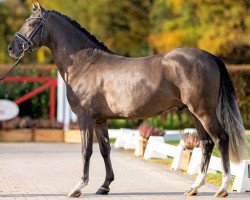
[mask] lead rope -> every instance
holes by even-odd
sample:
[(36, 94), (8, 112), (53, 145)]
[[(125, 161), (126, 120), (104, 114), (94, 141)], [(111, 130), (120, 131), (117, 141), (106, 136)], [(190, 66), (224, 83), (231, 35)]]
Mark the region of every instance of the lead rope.
[(24, 50), (21, 55), (16, 62), (8, 72), (1, 76), (0, 77), (0, 81), (4, 80), (4, 79), (10, 75), (17, 67), (19, 63), (23, 57), (26, 50)]

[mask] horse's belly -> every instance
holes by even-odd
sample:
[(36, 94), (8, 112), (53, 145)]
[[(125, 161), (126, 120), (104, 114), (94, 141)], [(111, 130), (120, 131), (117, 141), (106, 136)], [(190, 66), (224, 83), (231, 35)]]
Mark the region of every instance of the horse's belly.
[(178, 108), (175, 103), (167, 103), (165, 102), (161, 104), (162, 103), (156, 102), (158, 103), (154, 103), (147, 105), (142, 106), (138, 105), (137, 106), (131, 105), (133, 106), (129, 105), (126, 107), (116, 107), (116, 109), (112, 109), (111, 111), (113, 111), (108, 115), (105, 114), (105, 113), (101, 116), (105, 116), (107, 118), (111, 118), (116, 119), (114, 118), (127, 119), (142, 119), (152, 117), (161, 114), (166, 113), (166, 112), (175, 108)]
[(115, 118), (147, 118), (153, 116), (158, 115), (176, 107), (178, 101), (176, 96), (170, 91), (164, 91), (158, 90), (154, 91), (146, 89), (142, 89), (137, 91), (123, 91), (123, 93), (114, 95), (107, 98), (107, 103), (112, 114), (114, 119)]
[(165, 75), (164, 70), (160, 65), (156, 67), (150, 65), (142, 67), (138, 66), (135, 68), (130, 67), (116, 73), (110, 73), (106, 75), (103, 82), (102, 93), (104, 97), (106, 106), (104, 110), (109, 112), (109, 117), (112, 116), (112, 118), (145, 118), (149, 116), (153, 116), (161, 113), (175, 106), (173, 102), (174, 101), (179, 98), (178, 89), (166, 79)]

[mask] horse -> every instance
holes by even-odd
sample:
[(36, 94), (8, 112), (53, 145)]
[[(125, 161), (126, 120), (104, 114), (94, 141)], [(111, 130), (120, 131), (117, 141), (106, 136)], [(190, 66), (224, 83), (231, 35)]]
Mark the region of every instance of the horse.
[(82, 193), (83, 188), (89, 183), (89, 164), (92, 153), (94, 131), (98, 139), (100, 151), (105, 163), (106, 175), (104, 182), (96, 193), (102, 195), (110, 193), (110, 185), (114, 178), (110, 155), (110, 148), (107, 119), (144, 119), (168, 112), (173, 109), (181, 110), (188, 109), (193, 116), (199, 138), (202, 142), (202, 158), (200, 170), (195, 181), (184, 195), (197, 195), (199, 188), (204, 185), (209, 163), (214, 145), (218, 148), (221, 154), (223, 175), (221, 186), (214, 196), (219, 197), (226, 197), (228, 193), (227, 188), (231, 179), (230, 160), (238, 164), (244, 158), (246, 151), (246, 145), (245, 132), (240, 113), (236, 101), (234, 88), (224, 63), (217, 57), (206, 51), (195, 48), (179, 48), (159, 54), (146, 57), (136, 58), (125, 57), (117, 54), (110, 50), (74, 20), (56, 11), (44, 9), (39, 3), (33, 6), (33, 12), (16, 34), (8, 46), (8, 54), (17, 59), (27, 51), (31, 51), (43, 45), (50, 49), (55, 63), (66, 85), (68, 100), (72, 110), (78, 117), (82, 142), (82, 157), (83, 167), (81, 179), (69, 193), (69, 197), (79, 197)]

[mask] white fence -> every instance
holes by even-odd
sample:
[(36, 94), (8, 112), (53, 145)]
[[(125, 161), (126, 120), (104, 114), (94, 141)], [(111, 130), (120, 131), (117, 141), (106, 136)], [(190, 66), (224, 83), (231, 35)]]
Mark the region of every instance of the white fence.
[[(166, 144), (165, 141), (172, 140), (176, 140), (181, 138), (181, 134), (187, 132), (192, 132), (196, 129), (187, 129), (182, 132), (180, 131), (169, 131), (171, 132), (166, 131), (164, 137), (155, 136), (151, 136), (148, 141), (148, 143), (144, 155), (144, 159), (157, 158), (162, 158), (173, 157), (173, 161), (170, 169), (179, 169), (181, 164), (183, 147), (182, 145), (174, 146), (175, 145)], [(233, 190), (239, 192), (243, 192), (250, 191), (250, 160), (244, 160), (240, 165), (236, 165), (231, 163), (231, 172), (235, 177), (233, 185)], [(135, 154), (138, 155), (139, 141), (141, 138), (138, 131), (134, 130), (126, 129), (121, 129), (117, 135), (117, 139), (114, 145), (115, 148), (135, 149)], [(194, 148), (187, 172), (189, 174), (197, 174), (198, 172), (201, 160), (202, 152), (200, 148)], [(218, 171), (222, 172), (221, 162), (221, 158), (214, 156), (212, 156), (210, 161), (208, 173), (214, 173)], [(169, 135), (166, 134), (169, 133)]]
[(117, 135), (116, 140), (114, 146), (116, 148), (121, 148), (135, 150), (136, 148), (136, 146), (140, 138), (140, 135), (138, 130), (124, 129), (120, 129), (120, 133)]

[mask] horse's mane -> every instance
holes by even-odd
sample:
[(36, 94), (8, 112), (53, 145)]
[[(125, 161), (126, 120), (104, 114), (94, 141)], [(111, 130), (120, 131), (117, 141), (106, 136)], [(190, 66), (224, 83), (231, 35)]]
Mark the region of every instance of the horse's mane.
[(105, 43), (101, 42), (93, 35), (84, 28), (77, 22), (69, 17), (59, 12), (54, 10), (50, 10), (49, 12), (51, 12), (61, 16), (76, 28), (81, 32), (89, 39), (99, 47), (100, 47), (100, 49), (106, 52), (107, 52), (114, 53), (108, 49), (104, 44)]

